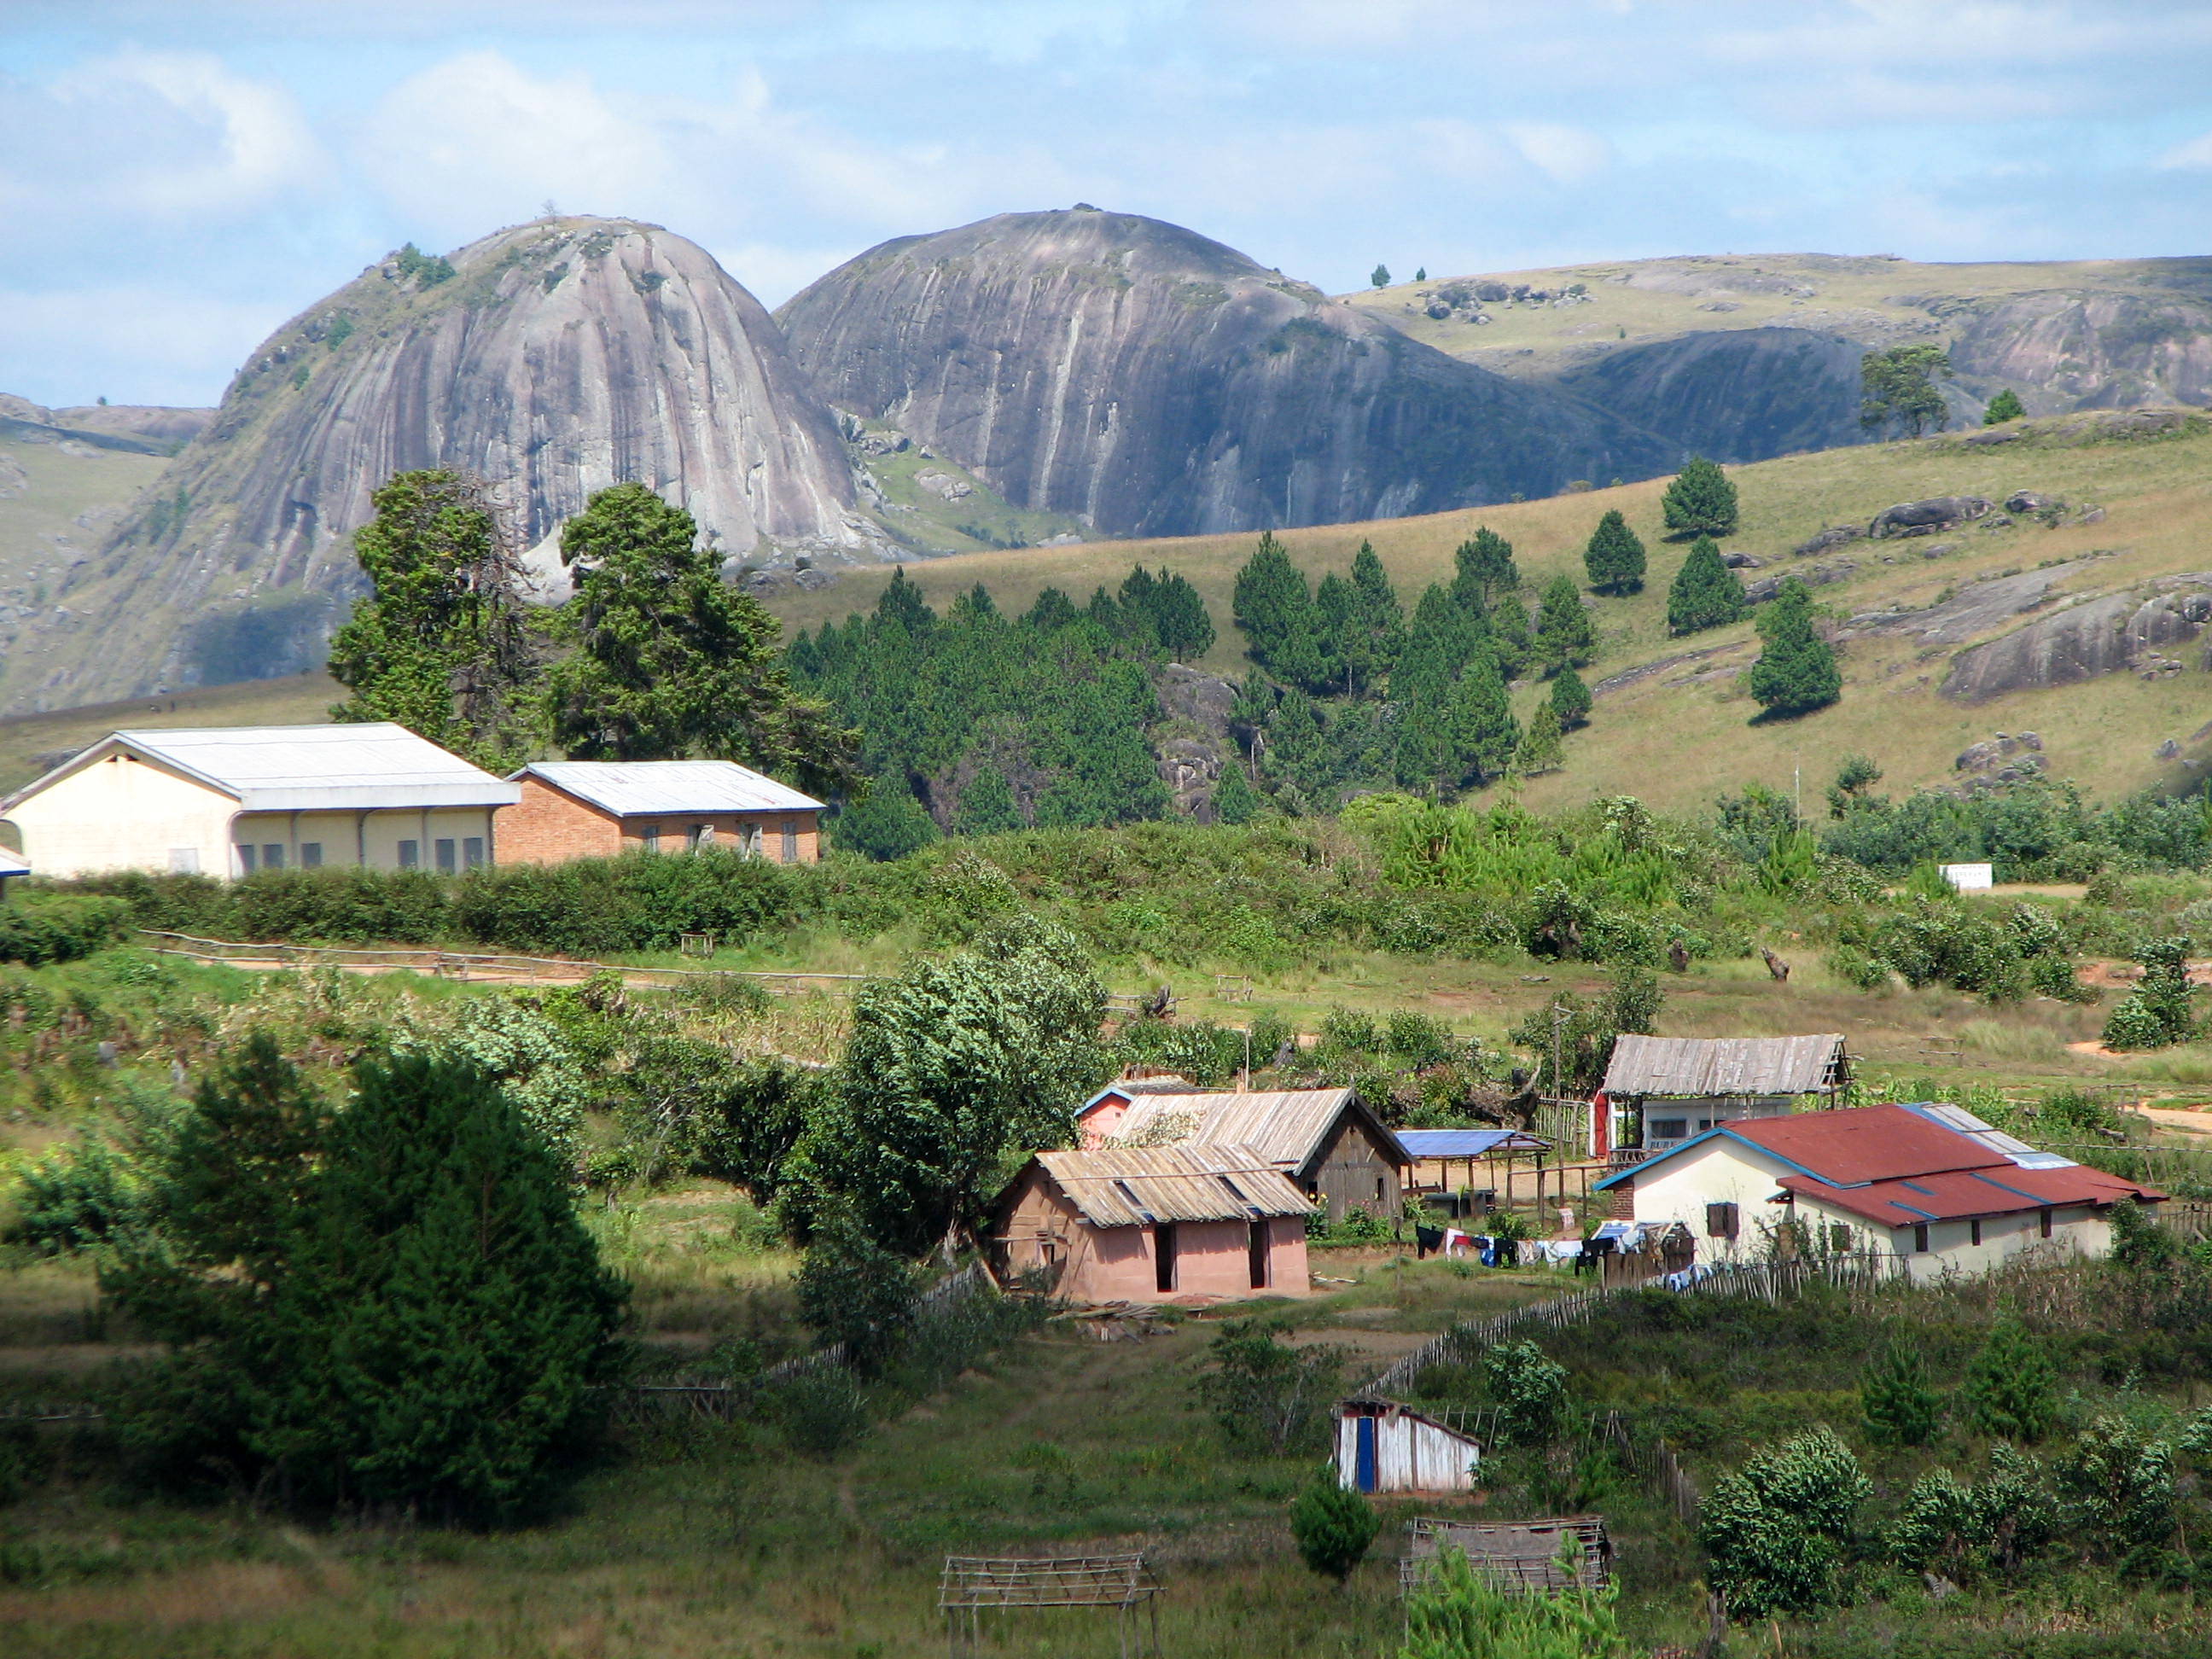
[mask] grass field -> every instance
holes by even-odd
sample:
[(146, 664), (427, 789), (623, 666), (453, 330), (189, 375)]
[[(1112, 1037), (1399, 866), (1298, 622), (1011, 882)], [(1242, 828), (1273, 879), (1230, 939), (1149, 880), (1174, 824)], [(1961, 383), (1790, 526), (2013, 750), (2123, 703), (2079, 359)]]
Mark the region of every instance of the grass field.
[(313, 674), (191, 690), (159, 697), (145, 697), (0, 720), (0, 791), (11, 790), (39, 776), (52, 765), (114, 730), (222, 725), (310, 724), (325, 720), (329, 708), (346, 693), (325, 675)]
[[(1704, 809), (1717, 793), (1754, 780), (1788, 788), (1801, 769), (1809, 799), (1850, 751), (1872, 753), (1895, 789), (1947, 781), (1958, 751), (1994, 732), (2037, 731), (2052, 771), (2103, 794), (2193, 778), (2195, 769), (2158, 761), (2152, 751), (2170, 738), (2197, 763), (2212, 757), (2199, 672), (2146, 683), (2128, 673), (2062, 689), (2023, 691), (1969, 708), (1936, 696), (1950, 651), (1928, 654), (1909, 639), (1864, 639), (1842, 650), (1846, 687), (1841, 704), (1798, 721), (1759, 725), (1732, 672), (1756, 654), (1750, 623), (1674, 641), (1665, 633), (1665, 592), (1686, 550), (1662, 540), (1662, 480), (1463, 512), (1279, 532), (1310, 576), (1346, 570), (1363, 539), (1376, 546), (1409, 611), (1426, 583), (1449, 577), (1454, 547), (1486, 523), (1509, 538), (1530, 588), (1562, 572), (1584, 580), (1581, 550), (1602, 513), (1619, 507), (1649, 548), (1650, 574), (1640, 595), (1593, 599), (1601, 639), (1589, 683), (1694, 650), (1717, 654), (1600, 698), (1589, 729), (1570, 737), (1564, 770), (1528, 781), (1523, 799), (1538, 808), (1626, 792), (1667, 810)], [(1938, 495), (2002, 496), (2023, 488), (2106, 509), (2102, 522), (1850, 545), (1828, 556), (1857, 566), (1846, 580), (1816, 589), (1816, 599), (1838, 616), (1924, 605), (1978, 578), (2086, 559), (2057, 583), (2059, 593), (2091, 593), (2212, 565), (2212, 433), (2159, 441), (1977, 449), (1942, 438), (1815, 453), (1731, 469), (1743, 502), (1742, 526), (1726, 545), (1767, 561), (1766, 574), (1797, 566), (1789, 550), (1826, 525), (1865, 521), (1892, 503)], [(1231, 618), (1234, 578), (1256, 538), (1238, 534), (972, 554), (907, 566), (908, 575), (939, 608), (978, 580), (1017, 612), (1049, 584), (1083, 601), (1098, 583), (1115, 586), (1135, 561), (1178, 570), (1200, 589), (1217, 623), (1218, 642), (1199, 665), (1235, 678), (1249, 667)], [(770, 605), (790, 628), (809, 627), (871, 606), (890, 574), (868, 569), (817, 592), (778, 596)], [(1527, 684), (1516, 694), (1525, 715), (1544, 692)], [(1931, 544), (1960, 548), (1934, 561), (1922, 556)]]

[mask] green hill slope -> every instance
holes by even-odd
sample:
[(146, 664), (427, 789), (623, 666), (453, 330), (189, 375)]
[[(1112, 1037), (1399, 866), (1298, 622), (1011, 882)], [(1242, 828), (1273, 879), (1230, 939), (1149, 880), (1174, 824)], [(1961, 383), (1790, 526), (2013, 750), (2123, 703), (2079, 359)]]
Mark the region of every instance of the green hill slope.
[[(1749, 623), (1676, 641), (1664, 631), (1665, 592), (1686, 550), (1662, 540), (1659, 481), (1461, 513), (1280, 532), (1309, 575), (1347, 569), (1361, 539), (1372, 541), (1408, 607), (1426, 582), (1449, 576), (1454, 547), (1484, 523), (1511, 538), (1530, 589), (1563, 570), (1582, 579), (1581, 549), (1601, 514), (1617, 506), (1652, 550), (1647, 587), (1630, 599), (1590, 599), (1599, 632), (1598, 658), (1583, 677), (1600, 690), (1590, 728), (1567, 739), (1565, 769), (1527, 782), (1523, 798), (1540, 806), (1626, 792), (1667, 807), (1704, 805), (1717, 791), (1756, 780), (1788, 787), (1797, 769), (1815, 792), (1848, 752), (1875, 756), (1893, 788), (1954, 782), (1960, 751), (1995, 733), (2037, 732), (2049, 770), (2104, 793), (2192, 781), (2212, 759), (2212, 702), (2194, 639), (2169, 640), (2157, 653), (2186, 665), (2146, 679), (2126, 666), (2078, 684), (2013, 690), (1975, 703), (1941, 692), (1959, 653), (2081, 602), (2212, 568), (2212, 422), (2181, 414), (2017, 422), (1996, 445), (1969, 434), (1817, 453), (1730, 469), (1742, 495), (1742, 527), (1726, 546), (1765, 562), (1746, 578), (1824, 571), (1839, 577), (1815, 592), (1837, 625), (1846, 690), (1838, 706), (1794, 722), (1758, 726), (1736, 678), (1756, 653)], [(1134, 561), (1177, 570), (1200, 589), (1222, 635), (1200, 667), (1234, 678), (1248, 667), (1230, 617), (1233, 580), (1255, 538), (1240, 535), (971, 554), (908, 567), (927, 598), (941, 608), (975, 581), (989, 586), (1003, 608), (1024, 609), (1048, 584), (1084, 599), (1097, 583), (1116, 584)], [(1952, 494), (2002, 499), (2023, 489), (2070, 503), (2057, 526), (1999, 512), (2012, 527), (1850, 545), (1803, 558), (1790, 550), (1830, 525), (1861, 525), (1893, 503)], [(769, 601), (789, 624), (805, 627), (872, 605), (888, 574), (863, 573), (821, 591), (778, 593)], [(1515, 694), (1525, 718), (1544, 691), (1526, 683)], [(1926, 611), (1850, 628), (1850, 617)], [(1940, 613), (1928, 609), (1964, 593), (1970, 603)]]

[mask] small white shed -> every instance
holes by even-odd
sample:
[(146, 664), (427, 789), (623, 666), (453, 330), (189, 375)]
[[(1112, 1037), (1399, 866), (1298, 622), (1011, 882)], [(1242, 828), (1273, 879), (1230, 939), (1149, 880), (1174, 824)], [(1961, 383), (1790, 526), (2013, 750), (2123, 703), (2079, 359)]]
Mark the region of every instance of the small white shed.
[(1436, 1415), (1378, 1397), (1357, 1397), (1342, 1401), (1336, 1408), (1336, 1461), (1340, 1486), (1364, 1492), (1449, 1493), (1472, 1491), (1482, 1450), (1475, 1438)]

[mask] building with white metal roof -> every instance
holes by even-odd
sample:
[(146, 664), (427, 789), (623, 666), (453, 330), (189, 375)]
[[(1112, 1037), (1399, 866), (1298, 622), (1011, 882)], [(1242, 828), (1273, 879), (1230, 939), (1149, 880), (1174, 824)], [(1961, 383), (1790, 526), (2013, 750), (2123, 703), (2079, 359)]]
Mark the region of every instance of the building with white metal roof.
[(518, 799), (520, 790), (398, 724), (375, 722), (289, 726), (141, 730), (114, 732), (0, 802), (0, 818), (15, 825), (26, 855), (45, 876), (63, 877), (131, 870), (237, 877), (270, 869), (354, 866), (456, 872), (493, 861), (495, 811)]
[(1843, 1035), (1826, 1033), (1761, 1038), (1680, 1038), (1625, 1033), (1617, 1038), (1593, 1115), (1593, 1151), (1604, 1152), (1615, 1139), (1613, 1120), (1619, 1113), (1640, 1111), (1641, 1147), (1650, 1152), (1677, 1145), (1721, 1123), (1775, 1116), (1812, 1104), (1832, 1108), (1850, 1080), (1850, 1066)]
[(551, 864), (582, 858), (720, 847), (784, 863), (813, 862), (818, 855), (818, 817), (823, 803), (757, 771), (726, 760), (649, 762), (534, 762), (510, 775), (521, 797), (500, 821), (502, 856), (505, 861)]

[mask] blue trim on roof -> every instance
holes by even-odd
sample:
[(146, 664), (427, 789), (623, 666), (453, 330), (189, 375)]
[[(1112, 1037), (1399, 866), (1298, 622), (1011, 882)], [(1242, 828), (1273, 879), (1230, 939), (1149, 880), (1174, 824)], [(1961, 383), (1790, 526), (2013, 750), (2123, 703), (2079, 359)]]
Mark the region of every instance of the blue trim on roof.
[(1396, 1132), (1400, 1143), (1416, 1158), (1460, 1158), (1481, 1155), (1504, 1143), (1514, 1142), (1516, 1150), (1534, 1146), (1548, 1151), (1555, 1144), (1540, 1137), (1510, 1129), (1402, 1129)]
[(1760, 1152), (1796, 1173), (1831, 1187), (1837, 1184), (1753, 1139), (1735, 1133), (1731, 1124), (1718, 1124), (1638, 1164), (1593, 1184), (1592, 1190), (1603, 1190), (1712, 1139), (1723, 1136)]
[(1941, 1218), (1937, 1212), (1926, 1211), (1895, 1200), (1884, 1200), (1892, 1207), (1923, 1217), (1926, 1223), (1932, 1223)]

